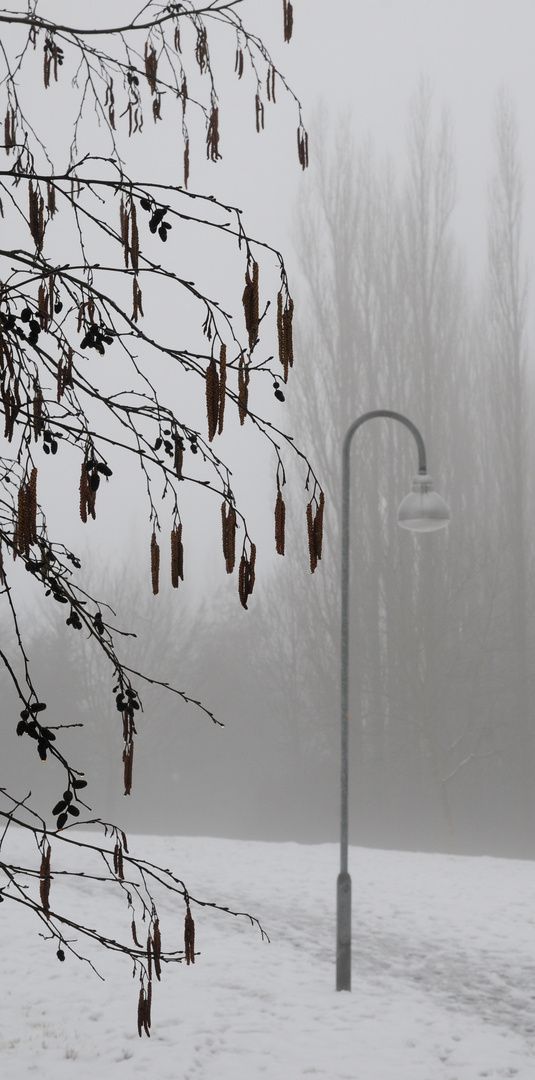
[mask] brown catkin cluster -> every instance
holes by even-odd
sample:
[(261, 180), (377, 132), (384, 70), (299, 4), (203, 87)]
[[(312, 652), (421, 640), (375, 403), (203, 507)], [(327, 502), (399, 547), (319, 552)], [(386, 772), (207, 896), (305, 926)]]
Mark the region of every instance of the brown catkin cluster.
[(297, 131), (298, 158), (303, 170), (308, 167), (309, 162), (308, 145), (308, 134), (301, 124)]
[(276, 103), (275, 88), (275, 83), (276, 69), (272, 64), (268, 70), (266, 82), (267, 95), (268, 99), (274, 103)]
[(146, 1035), (150, 1037), (151, 1015), (152, 985), (149, 980), (146, 992), (143, 985), (141, 984), (138, 1002), (137, 1023), (139, 1036), (141, 1037), (144, 1031)]
[(247, 610), (247, 600), (253, 591), (255, 582), (255, 571), (256, 547), (254, 543), (250, 543), (250, 555), (248, 556), (244, 547), (240, 561), (238, 590), (240, 601), (243, 607)]
[(188, 904), (186, 908), (184, 931), (184, 936), (185, 954), (186, 962), (188, 966), (195, 963), (195, 955), (194, 951), (195, 945), (195, 924)]
[(182, 524), (178, 523), (171, 531), (171, 580), (173, 588), (178, 588), (180, 580), (184, 581), (183, 565)]
[(6, 154), (9, 155), (11, 149), (15, 147), (16, 143), (16, 114), (14, 109), (8, 107), (5, 118), (4, 125), (4, 143)]
[(307, 505), (307, 511), (308, 540), (311, 574), (315, 571), (318, 562), (321, 558), (322, 552), (323, 526), (324, 494), (320, 492), (319, 501), (314, 497)]
[(120, 881), (124, 880), (123, 850), (121, 842), (117, 839), (114, 849), (113, 860), (114, 872)]
[(40, 253), (42, 248), (45, 227), (44, 222), (44, 201), (39, 189), (38, 185), (34, 187), (33, 183), (30, 179), (29, 184), (29, 223), (30, 231), (36, 247), (37, 252)]
[(40, 869), (40, 898), (42, 909), (47, 918), (49, 918), (50, 906), (49, 901), (50, 883), (51, 879), (50, 874), (50, 868), (51, 848), (49, 843), (43, 850)]
[(143, 317), (144, 313), (142, 303), (142, 292), (139, 286), (137, 277), (133, 276), (133, 301), (132, 320), (137, 323), (140, 315)]
[(255, 97), (256, 130), (258, 134), (264, 128), (264, 105), (261, 99), (259, 94), (257, 93)]
[(239, 362), (238, 375), (238, 405), (240, 424), (244, 424), (248, 408), (248, 390), (250, 378), (249, 369), (245, 362), (244, 356), (242, 355)]
[(37, 475), (37, 469), (33, 467), (28, 482), (22, 482), (18, 492), (17, 513), (14, 535), (14, 546), (13, 553), (15, 558), (17, 553), (29, 557), (31, 545), (37, 542), (37, 523), (36, 519), (37, 509), (37, 497), (36, 493)]
[(161, 978), (161, 935), (159, 927), (159, 921), (156, 917), (153, 924), (152, 941), (152, 948), (154, 964), (154, 969), (157, 978), (159, 982)]
[(14, 361), (13, 353), (9, 337), (5, 336), (0, 325), (0, 392), (4, 413), (4, 434), (9, 443), (12, 440), (16, 418), (21, 406), (20, 387), (17, 365)]
[(55, 186), (48, 181), (47, 182), (47, 208), (50, 218), (53, 218), (56, 212), (57, 207), (56, 202), (56, 193)]
[(12, 441), (16, 419), (21, 406), (18, 378), (14, 380), (11, 386), (5, 384), (5, 376), (3, 373), (1, 391), (2, 401), (4, 409), (4, 434), (8, 442)]
[(215, 357), (212, 356), (205, 375), (206, 381), (206, 407), (208, 426), (208, 437), (210, 442), (212, 442), (217, 430), (219, 413), (219, 376)]
[(209, 58), (207, 32), (206, 28), (201, 21), (197, 26), (197, 37), (195, 50), (196, 58), (201, 74), (208, 70)]
[(283, 0), (283, 9), (284, 31), (284, 41), (289, 42), (292, 36), (293, 26), (293, 8), (290, 0)]
[(275, 510), (275, 534), (276, 550), (278, 554), (285, 555), (285, 505), (280, 488), (279, 488), (276, 501)]
[(236, 521), (236, 512), (233, 505), (223, 501), (221, 508), (222, 522), (222, 539), (223, 553), (226, 565), (226, 570), (228, 574), (232, 573), (235, 565), (235, 545)]
[(218, 433), (221, 434), (223, 430), (224, 416), (226, 396), (226, 345), (222, 343), (220, 348), (219, 369), (219, 401), (218, 424)]
[(66, 351), (62, 353), (58, 361), (57, 370), (57, 401), (59, 403), (63, 394), (68, 387), (73, 388), (73, 351), (70, 345)]
[(96, 495), (96, 488), (92, 488), (91, 475), (88, 466), (90, 450), (86, 452), (81, 468), (80, 483), (79, 489), (80, 493), (80, 516), (83, 523), (87, 522), (89, 515), (94, 521), (96, 517), (95, 505)]
[(155, 95), (157, 88), (157, 67), (158, 65), (156, 49), (146, 41), (144, 55), (145, 67), (145, 72), (152, 94)]
[(41, 329), (47, 331), (53, 319), (54, 313), (54, 275), (50, 275), (45, 283), (44, 279), (40, 284), (38, 290), (38, 310)]
[(152, 531), (150, 548), (151, 568), (151, 573), (152, 591), (154, 595), (157, 595), (159, 591), (159, 579), (160, 557), (160, 549), (156, 539), (155, 531)]
[(183, 480), (183, 459), (184, 449), (182, 440), (177, 437), (174, 443), (174, 469), (178, 480)]
[(33, 424), (34, 440), (37, 441), (44, 428), (44, 423), (42, 415), (44, 400), (40, 385), (37, 379), (34, 379), (34, 386), (33, 411)]
[(282, 290), (278, 293), (277, 300), (277, 317), (278, 345), (279, 359), (284, 371), (284, 381), (287, 382), (289, 369), (293, 366), (293, 332), (292, 325), (294, 305), (293, 301), (287, 292), (284, 302)]
[(57, 44), (53, 38), (47, 37), (44, 50), (43, 71), (44, 84), (45, 88), (49, 88), (50, 84), (50, 79), (51, 69), (54, 73), (54, 79), (57, 83), (58, 77), (58, 64), (61, 65), (63, 61), (63, 50)]
[(211, 110), (210, 116), (207, 129), (206, 141), (207, 151), (207, 159), (214, 161), (218, 161), (221, 156), (219, 152), (219, 129), (218, 110), (217, 106), (213, 104)]
[(258, 337), (259, 315), (259, 270), (258, 263), (254, 260), (250, 260), (248, 263), (245, 276), (245, 286), (242, 298), (246, 327), (248, 333), (249, 343), (249, 349), (253, 349)]
[(137, 273), (139, 264), (139, 237), (135, 201), (129, 196), (126, 201), (122, 195), (120, 206), (120, 227), (121, 239), (123, 247), (125, 266), (127, 268), (131, 265), (135, 273)]
[(132, 725), (128, 724), (128, 729), (122, 756), (123, 766), (124, 790), (125, 796), (130, 794), (132, 788), (133, 770), (134, 748), (134, 738), (135, 728), (132, 722)]
[(188, 185), (190, 166), (189, 143), (189, 137), (186, 135), (184, 135), (184, 150), (183, 161), (184, 183), (184, 188), (187, 189)]
[(209, 442), (213, 441), (216, 432), (221, 434), (223, 429), (226, 392), (226, 345), (221, 344), (219, 362), (218, 366), (215, 357), (212, 357), (206, 371), (206, 406)]

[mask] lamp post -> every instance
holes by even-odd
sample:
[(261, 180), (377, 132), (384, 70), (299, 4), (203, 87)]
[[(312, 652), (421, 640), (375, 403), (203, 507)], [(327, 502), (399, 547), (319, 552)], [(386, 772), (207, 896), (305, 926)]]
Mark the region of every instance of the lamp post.
[(403, 499), (398, 511), (398, 522), (401, 527), (420, 532), (434, 531), (447, 525), (450, 516), (446, 502), (433, 490), (433, 482), (427, 472), (425, 447), (421, 434), (412, 422), (400, 413), (388, 410), (375, 410), (362, 415), (351, 424), (344, 439), (342, 477), (342, 558), (341, 581), (341, 805), (340, 828), (340, 870), (337, 881), (337, 923), (336, 990), (351, 990), (351, 879), (348, 870), (348, 737), (349, 729), (348, 664), (349, 622), (350, 451), (353, 435), (366, 421), (376, 418), (396, 419), (410, 430), (416, 441), (418, 452), (418, 473), (413, 482), (411, 492)]

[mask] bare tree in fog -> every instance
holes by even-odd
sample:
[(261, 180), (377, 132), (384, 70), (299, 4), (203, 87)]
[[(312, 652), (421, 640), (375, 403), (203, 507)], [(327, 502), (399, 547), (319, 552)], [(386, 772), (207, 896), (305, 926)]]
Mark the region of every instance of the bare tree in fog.
[[(320, 556), (322, 493), (311, 466), (292, 440), (252, 406), (255, 385), (279, 396), (292, 364), (292, 301), (282, 255), (247, 236), (240, 210), (188, 188), (191, 155), (199, 138), (202, 155), (215, 164), (222, 153), (216, 56), (226, 56), (229, 41), (237, 81), (250, 77), (257, 132), (263, 128), (265, 110), (283, 91), (295, 112), (299, 164), (305, 169), (309, 152), (299, 104), (263, 45), (240, 16), (238, 1), (163, 5), (150, 0), (127, 23), (84, 28), (47, 19), (36, 0), (0, 14), (3, 29), (0, 57), (5, 163), (0, 178), (3, 247), (0, 252), (0, 398), (4, 424), (0, 486), (1, 594), (10, 623), (0, 655), (12, 697), (4, 719), (32, 753), (24, 793), (2, 791), (3, 845), (13, 823), (35, 838), (40, 867), (0, 863), (5, 880), (1, 898), (27, 906), (40, 919), (62, 962), (68, 952), (79, 955), (71, 931), (131, 957), (139, 982), (138, 1029), (149, 1034), (152, 972), (159, 980), (162, 963), (194, 960), (193, 924), (187, 887), (170, 872), (129, 856), (125, 834), (116, 824), (101, 824), (111, 842), (85, 843), (72, 830), (87, 807), (86, 780), (72, 749), (68, 722), (57, 722), (32, 673), (31, 648), (18, 602), (22, 576), (62, 614), (71, 634), (84, 633), (109, 666), (110, 696), (121, 734), (124, 792), (130, 793), (141, 683), (154, 684), (152, 674), (122, 658), (120, 629), (106, 598), (85, 588), (78, 556), (47, 530), (58, 494), (91, 529), (107, 481), (116, 489), (130, 482), (127, 460), (140, 467), (141, 491), (131, 490), (132, 504), (147, 514), (147, 576), (156, 595), (160, 586), (160, 560), (175, 589), (183, 579), (183, 544), (187, 546), (184, 487), (197, 487), (215, 494), (217, 532), (222, 528), (223, 564), (230, 575), (236, 568), (238, 599), (246, 609), (255, 583), (256, 545), (234, 495), (229, 464), (218, 448), (224, 429), (247, 427), (275, 452), (277, 545), (284, 546), (284, 488), (287, 450), (296, 455), (304, 469), (308, 514), (316, 518), (315, 555)], [(53, 905), (61, 849), (76, 845), (104, 860), (104, 880), (124, 891), (134, 941), (114, 942)], [(143, 136), (145, 160), (168, 151), (167, 136), (157, 135), (162, 119), (167, 132), (173, 130), (179, 146), (180, 183), (140, 175), (132, 145)], [(162, 947), (155, 897), (158, 886), (177, 894), (185, 903), (185, 948)], [(207, 269), (225, 254), (225, 281), (195, 285), (184, 238), (192, 228), (196, 247), (208, 245)], [(30, 800), (32, 761), (52, 764), (49, 810)], [(212, 712), (178, 685), (158, 682), (181, 702), (193, 702), (216, 722)], [(292, 32), (291, 4), (281, 5), (281, 30), (288, 41)], [(184, 376), (197, 387), (199, 402), (188, 407), (183, 385)], [(146, 941), (137, 940), (135, 913), (145, 922)], [(276, 361), (266, 345), (278, 341)], [(19, 721), (12, 720), (18, 698)]]
[[(513, 462), (499, 472), (499, 439), (522, 438), (522, 424), (514, 421), (515, 395), (525, 401), (526, 385), (511, 331), (507, 346), (516, 379), (495, 380), (495, 335), (482, 335), (478, 299), (469, 289), (451, 220), (456, 198), (455, 167), (448, 116), (435, 119), (430, 92), (423, 84), (413, 99), (407, 131), (407, 169), (405, 174), (377, 162), (371, 144), (354, 147), (346, 123), (330, 141), (325, 128), (316, 141), (322, 148), (301, 205), (297, 243), (307, 295), (306, 318), (299, 323), (299, 353), (308, 359), (300, 372), (296, 430), (313, 436), (327, 491), (325, 549), (330, 553), (311, 594), (299, 569), (279, 597), (278, 623), (292, 639), (278, 638), (277, 671), (287, 670), (288, 678), (279, 696), (285, 698), (288, 721), (299, 728), (303, 745), (320, 745), (330, 761), (338, 744), (339, 557), (338, 552), (342, 436), (353, 417), (373, 408), (392, 408), (410, 416), (425, 435), (432, 471), (435, 467), (452, 506), (452, 525), (447, 536), (413, 536), (397, 530), (396, 509), (414, 467), (404, 431), (377, 420), (355, 439), (351, 531), (351, 775), (357, 839), (447, 846), (512, 841), (517, 852), (530, 848), (527, 819), (519, 813), (516, 785), (503, 766), (515, 736), (499, 709), (509, 700), (512, 708), (521, 657), (524, 655), (530, 596), (525, 576), (522, 606), (508, 586), (504, 595), (502, 510), (509, 523), (518, 521), (507, 489)], [(507, 281), (496, 281), (490, 302), (503, 340), (507, 326), (519, 325), (520, 310), (507, 310), (514, 295), (524, 305), (523, 291), (513, 292), (512, 277), (519, 251), (495, 252), (502, 277), (510, 259)], [(515, 187), (493, 209), (500, 220), (499, 244), (505, 243)], [(500, 114), (502, 187), (513, 118)], [(521, 535), (509, 540), (515, 566), (524, 564)], [(518, 458), (515, 467), (520, 486), (524, 473)], [(516, 646), (523, 625), (524, 653)]]
[[(527, 339), (526, 328), (528, 293), (527, 275), (522, 254), (522, 224), (524, 193), (522, 170), (519, 159), (517, 122), (512, 102), (503, 89), (497, 96), (494, 121), (495, 165), (490, 185), (488, 223), (488, 284), (485, 345), (489, 364), (488, 393), (494, 445), (488, 459), (488, 475), (496, 490), (495, 527), (499, 532), (502, 550), (500, 620), (510, 633), (513, 654), (508, 655), (509, 677), (502, 676), (505, 690), (497, 704), (501, 713), (498, 717), (507, 740), (514, 744), (510, 760), (513, 770), (512, 783), (519, 782), (526, 812), (532, 809), (534, 714), (532, 702), (533, 687), (529, 658), (533, 642), (531, 623), (532, 566), (530, 562), (529, 525), (531, 518), (533, 486), (531, 480), (528, 422), (530, 406), (527, 390)], [(504, 664), (499, 654), (494, 661), (498, 669)]]

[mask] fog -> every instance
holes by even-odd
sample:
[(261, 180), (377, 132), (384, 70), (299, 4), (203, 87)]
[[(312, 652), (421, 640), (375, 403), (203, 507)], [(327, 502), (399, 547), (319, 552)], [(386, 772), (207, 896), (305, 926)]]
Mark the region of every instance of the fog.
[[(318, 842), (337, 839), (339, 803), (339, 524), (341, 443), (348, 424), (366, 409), (400, 409), (419, 425), (428, 445), (430, 469), (453, 514), (447, 534), (414, 539), (399, 532), (394, 514), (417, 468), (411, 441), (382, 422), (354, 448), (351, 599), (350, 842), (380, 846), (532, 857), (535, 615), (531, 423), (533, 304), (529, 281), (535, 232), (533, 5), (515, 0), (330, 0), (295, 0), (292, 42), (282, 43), (282, 2), (254, 0), (243, 5), (299, 99), (310, 136), (311, 168), (300, 170), (295, 145), (295, 109), (282, 95), (266, 112), (266, 131), (255, 133), (250, 91), (242, 96), (231, 78), (225, 86), (232, 106), (221, 119), (221, 163), (192, 158), (190, 188), (241, 208), (248, 233), (283, 252), (296, 305), (295, 369), (282, 407), (270, 397), (264, 409), (273, 423), (291, 432), (316, 469), (327, 496), (324, 556), (314, 576), (309, 572), (302, 470), (288, 466), (287, 553), (282, 559), (273, 552), (273, 455), (235, 424), (226, 437), (236, 488), (259, 546), (258, 581), (247, 612), (239, 606), (235, 576), (227, 578), (221, 553), (219, 503), (185, 496), (185, 581), (176, 594), (167, 582), (156, 598), (150, 593), (147, 514), (136, 506), (127, 474), (121, 493), (104, 491), (98, 521), (83, 531), (49, 481), (55, 521), (80, 556), (95, 595), (110, 595), (117, 625), (139, 634), (120, 646), (129, 664), (201, 701), (224, 726), (216, 726), (205, 712), (164, 690), (146, 687), (138, 730), (134, 785), (128, 800), (122, 796), (121, 733), (108, 673), (82, 636), (75, 637), (24, 582), (24, 609), (40, 691), (60, 723), (84, 724), (67, 735), (71, 757), (91, 778), (91, 811), (135, 831)], [(199, 245), (182, 233), (181, 261), (226, 303), (241, 270), (219, 246)], [(26, 747), (10, 736), (2, 755), (19, 795), (29, 789), (47, 806), (51, 766), (28, 765)], [(172, 142), (165, 139), (153, 156), (157, 180), (177, 168)], [(135, 144), (132, 157), (147, 180), (147, 155)], [(186, 389), (184, 400), (195, 419), (204, 406)], [(4, 717), (17, 708), (3, 679)], [(250, 137), (231, 121), (250, 112)], [(178, 319), (165, 310), (165, 326), (176, 335)], [(518, 228), (506, 235), (507, 215), (513, 207)]]

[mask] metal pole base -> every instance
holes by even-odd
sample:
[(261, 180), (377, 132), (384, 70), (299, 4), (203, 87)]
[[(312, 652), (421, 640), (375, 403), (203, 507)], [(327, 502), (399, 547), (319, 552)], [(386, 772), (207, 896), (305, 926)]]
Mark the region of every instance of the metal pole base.
[(337, 947), (336, 970), (336, 991), (344, 990), (351, 991), (351, 878), (347, 870), (339, 873), (337, 880)]

